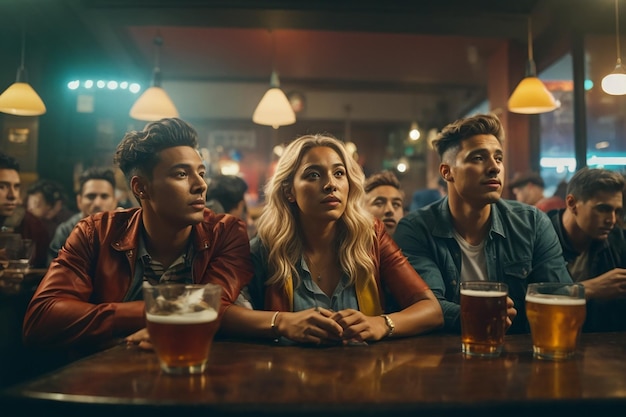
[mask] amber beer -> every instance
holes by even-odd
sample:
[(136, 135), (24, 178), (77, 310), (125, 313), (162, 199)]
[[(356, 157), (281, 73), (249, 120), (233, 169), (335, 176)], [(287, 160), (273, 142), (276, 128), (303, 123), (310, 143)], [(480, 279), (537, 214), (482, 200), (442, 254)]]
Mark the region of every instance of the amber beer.
[(217, 329), (217, 312), (211, 308), (202, 311), (178, 315), (164, 315), (146, 314), (148, 331), (150, 335), (151, 342), (164, 370), (171, 373), (177, 373), (186, 370), (190, 373), (201, 372), (205, 369), (213, 339)]
[(222, 290), (220, 286), (212, 284), (163, 284), (152, 286), (146, 281), (143, 285), (143, 291), (146, 313), (147, 329), (153, 346), (161, 367), (165, 372), (173, 374), (196, 374), (204, 372), (206, 368), (213, 339), (218, 327), (218, 313), (220, 306)]
[(537, 284), (530, 284), (526, 297), (526, 312), (531, 331), (534, 356), (541, 359), (548, 359), (557, 360), (569, 358), (575, 354), (577, 343), (586, 315), (586, 306), (583, 286), (579, 284), (545, 284), (537, 289)]
[(460, 292), (462, 343), (462, 350), (465, 355), (490, 357), (497, 356), (501, 353), (504, 341), (507, 313), (507, 300), (508, 288), (506, 284), (497, 282), (462, 282)]

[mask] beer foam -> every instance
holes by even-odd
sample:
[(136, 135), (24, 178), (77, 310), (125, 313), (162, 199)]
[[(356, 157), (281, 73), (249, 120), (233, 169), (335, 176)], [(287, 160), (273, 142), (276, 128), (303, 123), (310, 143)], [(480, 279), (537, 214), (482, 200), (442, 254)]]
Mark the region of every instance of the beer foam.
[(585, 305), (586, 303), (584, 298), (572, 298), (555, 294), (536, 294), (532, 295), (526, 295), (526, 301), (533, 302), (539, 304), (557, 305), (568, 306), (572, 306)]
[(217, 312), (211, 308), (206, 310), (185, 314), (161, 315), (151, 314), (147, 313), (146, 316), (148, 321), (155, 323), (174, 324), (195, 324), (209, 322), (216, 320), (217, 316)]
[(508, 294), (504, 291), (487, 291), (477, 290), (465, 289), (461, 289), (460, 293), (467, 296), (480, 297), (502, 297), (507, 295)]

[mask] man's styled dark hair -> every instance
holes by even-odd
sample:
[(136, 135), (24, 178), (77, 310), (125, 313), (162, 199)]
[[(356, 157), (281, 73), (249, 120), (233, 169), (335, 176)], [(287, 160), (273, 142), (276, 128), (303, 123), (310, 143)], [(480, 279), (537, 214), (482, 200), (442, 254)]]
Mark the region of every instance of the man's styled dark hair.
[(364, 185), (364, 189), (367, 194), (377, 187), (387, 185), (395, 188), (402, 192), (400, 183), (398, 179), (394, 173), (388, 170), (384, 170), (374, 174), (367, 178)]
[(476, 135), (486, 134), (495, 136), (501, 144), (504, 139), (504, 130), (500, 121), (494, 114), (479, 114), (470, 117), (457, 120), (445, 126), (435, 139), (432, 142), (433, 147), (438, 153), (442, 161), (446, 152), (451, 149), (458, 149), (462, 141)]
[(128, 182), (134, 175), (141, 174), (152, 180), (152, 171), (159, 161), (159, 152), (165, 149), (178, 146), (187, 146), (197, 149), (198, 141), (196, 130), (186, 122), (177, 118), (167, 118), (147, 124), (143, 131), (133, 131), (126, 133), (116, 150), (114, 161), (120, 167)]
[(228, 213), (240, 203), (244, 198), (245, 193), (248, 189), (248, 186), (242, 178), (234, 175), (218, 175), (211, 178), (209, 182), (206, 197), (207, 202), (214, 200), (218, 202), (221, 205), (224, 212)]
[(20, 168), (19, 164), (15, 158), (0, 151), (0, 169), (7, 169), (14, 170), (18, 172), (20, 172)]
[(104, 180), (110, 183), (114, 190), (116, 186), (115, 176), (113, 170), (106, 168), (97, 167), (93, 167), (87, 169), (83, 171), (79, 177), (79, 187), (78, 194), (81, 195), (84, 189), (85, 183), (91, 180)]
[(625, 181), (623, 174), (605, 169), (597, 168), (592, 169), (585, 167), (577, 171), (570, 180), (567, 186), (567, 195), (572, 194), (578, 201), (585, 202), (592, 198), (599, 192), (607, 192), (611, 193), (620, 192), (624, 193)]
[(40, 179), (29, 186), (26, 192), (27, 196), (32, 195), (37, 193), (41, 193), (46, 203), (52, 206), (58, 201), (65, 203), (66, 199), (65, 193), (62, 186), (57, 182), (52, 180), (46, 179)]

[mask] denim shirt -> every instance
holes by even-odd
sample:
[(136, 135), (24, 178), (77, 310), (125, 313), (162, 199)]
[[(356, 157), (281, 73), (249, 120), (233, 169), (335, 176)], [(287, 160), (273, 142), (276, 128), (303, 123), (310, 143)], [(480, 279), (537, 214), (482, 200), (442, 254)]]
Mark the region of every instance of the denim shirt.
[[(525, 310), (525, 296), (527, 285), (533, 282), (572, 282), (564, 260), (558, 238), (547, 215), (534, 207), (514, 201), (501, 200), (491, 205), (491, 224), (484, 247), (489, 281), (501, 281), (509, 286), (509, 295), (518, 313), (508, 333), (525, 333), (529, 331)], [(394, 239), (410, 262), (438, 298), (444, 314), (444, 327), (446, 331), (460, 332), (460, 292), (461, 250), (453, 235), (453, 224), (447, 197), (428, 206), (408, 214), (400, 221), (394, 235)]]

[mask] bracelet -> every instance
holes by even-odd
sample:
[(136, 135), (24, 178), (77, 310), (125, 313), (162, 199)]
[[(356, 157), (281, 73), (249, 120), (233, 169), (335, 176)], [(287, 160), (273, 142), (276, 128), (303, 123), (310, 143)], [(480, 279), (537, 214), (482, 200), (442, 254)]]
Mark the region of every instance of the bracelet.
[(385, 337), (390, 337), (393, 335), (395, 328), (395, 326), (392, 320), (388, 315), (384, 314), (382, 314), (381, 317), (383, 317), (388, 328), (388, 331)]
[(273, 334), (274, 334), (275, 337), (274, 342), (278, 343), (280, 336), (278, 333), (278, 330), (276, 325), (276, 321), (278, 314), (279, 316), (280, 311), (276, 311), (273, 316), (271, 320), (270, 326)]

